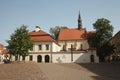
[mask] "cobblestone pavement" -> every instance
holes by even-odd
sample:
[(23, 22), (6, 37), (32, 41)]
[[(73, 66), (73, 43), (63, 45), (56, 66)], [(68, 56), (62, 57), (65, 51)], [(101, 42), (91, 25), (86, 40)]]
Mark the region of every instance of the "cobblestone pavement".
[(119, 80), (120, 78), (120, 64), (114, 64), (106, 63), (100, 64), (102, 63), (98, 64), (74, 64), (75, 63), (69, 64), (55, 64), (47, 63), (49, 64), (41, 63), (43, 64), (38, 64), (40, 68), (48, 78), (50, 80)]
[(96, 64), (92, 63), (84, 64), (77, 64), (73, 63), (63, 64), (47, 63), (43, 63), (27, 62), (22, 62), (18, 63), (4, 64), (0, 64), (0, 80), (120, 80), (120, 63), (102, 63)]
[(57, 64), (52, 64), (48, 63), (50, 64), (38, 64), (40, 68), (45, 74), (48, 78), (50, 80), (94, 80), (93, 77), (93, 76), (97, 76), (97, 75), (89, 71), (79, 70), (67, 67), (62, 66)]
[(17, 63), (5, 64), (0, 64), (0, 80), (48, 80), (48, 79), (45, 75), (39, 68), (37, 64), (33, 62), (19, 62), (21, 63)]

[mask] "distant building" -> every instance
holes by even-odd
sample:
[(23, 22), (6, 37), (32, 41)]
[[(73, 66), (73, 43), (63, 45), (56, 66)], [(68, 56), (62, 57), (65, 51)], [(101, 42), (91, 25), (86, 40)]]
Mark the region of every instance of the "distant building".
[(115, 60), (119, 60), (120, 62), (120, 31), (118, 32), (110, 39), (110, 43), (114, 45), (115, 46), (114, 53), (112, 55), (112, 59)]
[(80, 63), (86, 63), (95, 62), (99, 62), (98, 56), (96, 54), (96, 49), (94, 48), (90, 48), (87, 40), (87, 36), (89, 32), (87, 32), (85, 28), (82, 28), (82, 22), (80, 14), (79, 13), (78, 20), (78, 28), (72, 29), (64, 29), (60, 31), (59, 36), (57, 41), (51, 37), (51, 35), (40, 29), (41, 28), (37, 26), (34, 31), (30, 32), (29, 33), (31, 37), (31, 39), (34, 43), (33, 50), (28, 52), (30, 52), (30, 55), (26, 57), (21, 57), (21, 60), (29, 61), (42, 62), (59, 63), (73, 63), (71, 62)]
[(2, 61), (5, 59), (5, 55), (8, 53), (8, 49), (7, 51), (4, 46), (1, 44), (0, 45), (0, 62), (4, 62)]
[(71, 46), (72, 46), (74, 51), (83, 51), (89, 49), (89, 45), (87, 41), (87, 33), (86, 29), (79, 29), (81, 30), (75, 29), (62, 29), (64, 30), (60, 31), (60, 34), (58, 40), (59, 40), (59, 44), (62, 46), (60, 46), (61, 50), (70, 51), (71, 50)]

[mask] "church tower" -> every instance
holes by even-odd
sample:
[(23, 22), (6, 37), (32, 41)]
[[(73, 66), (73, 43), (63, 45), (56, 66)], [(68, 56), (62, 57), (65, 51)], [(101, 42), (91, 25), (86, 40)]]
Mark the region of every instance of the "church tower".
[(78, 30), (82, 29), (82, 22), (80, 14), (80, 13), (79, 11), (78, 20)]

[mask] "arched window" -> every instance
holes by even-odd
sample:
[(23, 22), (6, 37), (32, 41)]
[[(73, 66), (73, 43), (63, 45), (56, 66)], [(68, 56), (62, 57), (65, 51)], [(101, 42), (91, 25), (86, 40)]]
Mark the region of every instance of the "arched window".
[(94, 62), (94, 55), (92, 55), (90, 56), (91, 62)]
[(33, 56), (31, 54), (29, 57), (30, 62), (31, 61), (33, 60)]
[(39, 55), (37, 57), (37, 62), (42, 62), (42, 57), (43, 56)]

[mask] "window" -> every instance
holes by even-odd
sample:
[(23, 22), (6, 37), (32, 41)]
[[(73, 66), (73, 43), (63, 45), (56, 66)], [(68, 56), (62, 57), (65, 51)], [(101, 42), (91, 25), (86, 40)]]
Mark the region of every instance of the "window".
[(80, 48), (82, 51), (83, 49), (83, 45), (81, 43)]
[(49, 50), (49, 46), (50, 45), (46, 44), (46, 50)]
[(67, 46), (63, 45), (63, 51), (66, 51), (66, 47)]
[(41, 49), (42, 51), (42, 45), (38, 45), (40, 51)]

